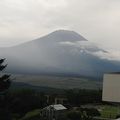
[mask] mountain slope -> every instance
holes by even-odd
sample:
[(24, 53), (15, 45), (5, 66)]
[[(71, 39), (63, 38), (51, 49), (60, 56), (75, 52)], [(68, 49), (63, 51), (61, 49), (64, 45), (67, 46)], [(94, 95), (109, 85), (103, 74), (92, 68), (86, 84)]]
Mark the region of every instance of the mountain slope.
[(95, 45), (92, 44), (83, 37), (77, 33), (72, 31), (59, 30), (40, 38), (23, 44), (8, 48), (4, 48), (0, 50), (0, 57), (8, 58), (7, 59), (9, 64), (8, 69), (8, 71), (17, 73), (38, 74), (62, 74), (79, 75), (91, 77), (101, 77), (104, 72), (119, 71), (120, 69), (120, 64), (110, 60), (101, 58), (102, 57), (97, 55), (100, 53), (106, 54), (107, 52), (99, 48)]

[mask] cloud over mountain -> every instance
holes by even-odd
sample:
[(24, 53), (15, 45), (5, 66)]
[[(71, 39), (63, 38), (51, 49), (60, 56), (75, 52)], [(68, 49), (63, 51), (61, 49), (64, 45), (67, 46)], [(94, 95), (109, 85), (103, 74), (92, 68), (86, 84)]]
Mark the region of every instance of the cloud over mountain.
[(6, 48), (1, 48), (0, 53), (0, 57), (4, 57), (8, 59), (9, 63), (9, 68), (8, 70), (12, 72), (22, 73), (37, 74), (72, 74), (86, 76), (95, 77), (100, 76), (105, 72), (119, 71), (120, 69), (120, 65), (119, 61), (114, 60), (112, 56), (110, 53), (104, 50), (95, 44), (92, 43), (85, 39), (84, 37), (73, 31), (62, 30), (58, 30), (58, 31), (53, 32), (45, 36), (29, 42), (12, 47)]

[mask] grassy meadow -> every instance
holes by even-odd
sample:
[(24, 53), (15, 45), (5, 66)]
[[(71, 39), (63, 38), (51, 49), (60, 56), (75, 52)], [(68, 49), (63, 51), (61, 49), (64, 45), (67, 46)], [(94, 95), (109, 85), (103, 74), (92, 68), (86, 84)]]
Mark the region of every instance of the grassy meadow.
[(93, 80), (88, 78), (78, 77), (70, 77), (64, 76), (66, 77), (60, 76), (51, 76), (35, 75), (12, 75), (16, 78), (12, 81), (17, 82), (21, 82), (26, 83), (30, 85), (35, 86), (47, 87), (61, 89), (75, 89), (73, 88), (82, 89), (101, 89), (102, 87), (102, 82), (98, 80)]

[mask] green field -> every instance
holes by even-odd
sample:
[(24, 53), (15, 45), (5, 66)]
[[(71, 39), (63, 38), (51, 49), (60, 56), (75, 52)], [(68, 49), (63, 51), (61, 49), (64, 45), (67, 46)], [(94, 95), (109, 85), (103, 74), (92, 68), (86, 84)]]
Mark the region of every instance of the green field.
[(35, 75), (11, 75), (15, 77), (14, 81), (17, 82), (22, 82), (27, 83), (34, 86), (48, 87), (52, 88), (65, 89), (71, 89), (75, 88), (82, 89), (101, 89), (102, 85), (102, 84), (103, 83), (98, 80), (93, 80), (85, 78), (79, 77), (71, 77), (67, 76), (69, 77), (53, 76), (45, 76), (39, 75), (41, 76)]
[(112, 119), (116, 118), (117, 115), (120, 114), (120, 106), (117, 107), (117, 106), (103, 105), (104, 106), (100, 106), (100, 112), (102, 117), (105, 118), (114, 118)]

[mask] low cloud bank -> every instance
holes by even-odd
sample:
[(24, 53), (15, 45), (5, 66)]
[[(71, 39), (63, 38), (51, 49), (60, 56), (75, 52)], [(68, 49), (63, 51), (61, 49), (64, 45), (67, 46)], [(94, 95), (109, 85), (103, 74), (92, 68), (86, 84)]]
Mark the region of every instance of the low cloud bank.
[(120, 61), (120, 52), (119, 50), (115, 50), (111, 49), (112, 50), (103, 49), (105, 50), (98, 48), (100, 47), (96, 44), (91, 42), (85, 41), (80, 41), (74, 42), (67, 41), (63, 42), (60, 42), (59, 44), (67, 47), (68, 46), (72, 48), (72, 52), (82, 53), (80, 52), (89, 54), (99, 57), (101, 59), (106, 59), (112, 61)]

